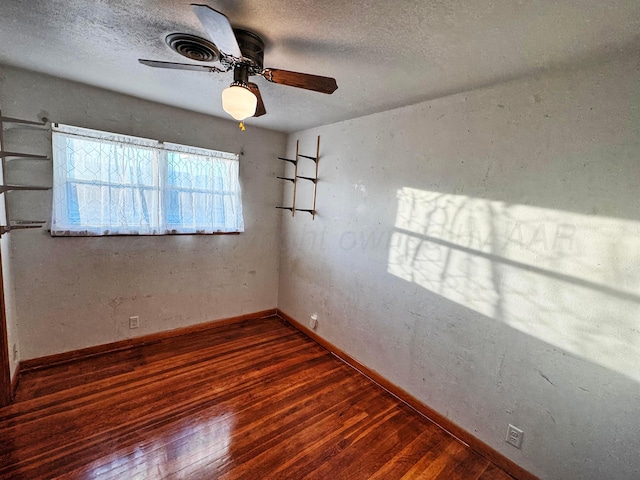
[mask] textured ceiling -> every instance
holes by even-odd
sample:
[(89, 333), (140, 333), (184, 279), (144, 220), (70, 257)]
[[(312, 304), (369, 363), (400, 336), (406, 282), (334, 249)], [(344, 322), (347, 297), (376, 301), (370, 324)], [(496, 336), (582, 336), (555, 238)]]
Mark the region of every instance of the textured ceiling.
[[(247, 28), (261, 35), (266, 41), (265, 66), (335, 77), (340, 88), (331, 96), (273, 84), (257, 77), (268, 114), (246, 123), (289, 132), (381, 111), (536, 73), (547, 68), (568, 68), (639, 47), (640, 1), (636, 0), (494, 0), (340, 1), (286, 0), (199, 0), (226, 14), (233, 26)], [(190, 62), (165, 46), (164, 37), (174, 31), (206, 36), (188, 1), (150, 0), (1, 0), (0, 5), (0, 62), (65, 78), (151, 100), (229, 119), (221, 109), (220, 92), (232, 81), (232, 73), (218, 74), (154, 69), (138, 64), (137, 58), (179, 62)]]

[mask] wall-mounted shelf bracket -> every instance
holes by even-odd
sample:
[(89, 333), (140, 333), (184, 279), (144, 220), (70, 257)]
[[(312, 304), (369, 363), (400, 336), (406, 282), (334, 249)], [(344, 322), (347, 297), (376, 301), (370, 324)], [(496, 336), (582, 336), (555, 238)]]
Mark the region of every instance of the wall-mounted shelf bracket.
[(320, 141), (320, 137), (318, 134), (317, 139), (317, 146), (315, 160), (315, 176), (313, 196), (313, 205), (311, 215), (312, 213), (312, 219), (315, 220), (316, 209), (317, 189), (318, 181), (317, 183), (318, 175), (319, 157)]
[(293, 177), (289, 177), (277, 176), (277, 178), (282, 180), (289, 181), (293, 184), (292, 207), (281, 207), (279, 206), (275, 208), (291, 211), (293, 217), (295, 214), (296, 192), (297, 186), (297, 182), (298, 160), (299, 154), (298, 156), (299, 141), (297, 141), (296, 146), (296, 155), (295, 160), (283, 157), (276, 157), (282, 161), (288, 162), (294, 165), (294, 170)]
[(11, 157), (20, 158), (26, 158), (44, 160), (50, 160), (50, 157), (45, 155), (36, 155), (16, 152), (0, 151), (0, 158), (7, 158)]
[(41, 121), (34, 121), (26, 120), (10, 117), (0, 115), (0, 122), (9, 123), (13, 123), (26, 125), (41, 126), (46, 126), (48, 122), (46, 119)]
[(46, 223), (46, 221), (42, 220), (16, 220), (11, 222), (12, 227), (20, 226), (25, 225), (41, 225)]
[(297, 164), (297, 160), (290, 159), (282, 157), (278, 157), (278, 159), (284, 161), (289, 162), (295, 165)]
[(30, 191), (46, 190), (50, 190), (52, 187), (35, 186), (19, 185), (6, 185), (0, 184), (0, 193), (3, 193), (9, 191), (25, 190)]
[[(5, 123), (11, 123), (20, 125), (24, 125), (30, 128), (35, 126), (40, 127), (47, 127), (48, 120), (44, 119), (40, 121), (25, 120), (17, 118), (4, 116), (0, 113), (0, 163), (3, 179), (6, 171), (6, 162), (9, 157), (42, 160), (50, 160), (50, 157), (46, 155), (37, 155), (19, 152), (7, 151), (5, 149), (4, 137)], [(12, 221), (5, 200), (4, 207), (5, 221), (8, 225), (0, 226), (0, 236), (13, 230), (40, 228), (47, 222), (43, 221)], [(50, 190), (51, 187), (28, 185), (22, 185), (0, 184), (0, 194), (4, 194), (11, 191), (41, 191)]]
[(313, 216), (315, 216), (315, 210), (309, 209), (294, 209), (297, 211), (310, 213)]
[[(294, 217), (296, 211), (310, 213), (315, 220), (316, 208), (317, 187), (320, 139), (318, 135), (317, 140), (316, 156), (312, 156), (304, 155), (299, 153), (299, 139), (296, 143), (296, 151), (295, 160), (283, 157), (279, 157), (277, 159), (291, 163), (296, 167), (292, 177), (287, 177), (279, 176), (276, 178), (288, 181), (293, 182), (293, 192), (292, 207), (275, 207), (282, 209), (290, 210)], [(314, 184), (313, 191), (313, 208), (309, 209), (300, 209), (296, 208), (297, 179), (301, 179), (312, 182)], [(300, 157), (311, 160), (315, 163), (315, 177), (298, 175), (298, 166)]]
[(0, 236), (1, 236), (14, 230), (25, 230), (29, 228), (42, 228), (42, 224), (46, 223), (44, 222), (37, 222), (37, 224), (33, 223), (29, 225), (0, 225)]
[[(292, 177), (287, 177), (279, 176), (276, 178), (292, 182), (293, 186), (292, 203), (292, 207), (275, 207), (282, 209), (290, 210), (295, 217), (295, 211), (306, 212), (312, 215), (312, 219), (315, 219), (318, 176), (319, 151), (320, 145), (320, 136), (317, 136), (317, 142), (316, 155), (312, 156), (304, 155), (299, 153), (299, 140), (296, 141), (296, 147), (295, 160), (282, 157), (278, 157), (278, 159), (284, 161), (292, 163), (294, 165), (295, 169)], [(297, 183), (298, 179), (309, 181), (313, 183), (313, 208), (309, 209), (300, 209), (296, 208)], [(303, 158), (311, 160), (315, 163), (315, 177), (309, 176), (298, 175), (299, 158)]]
[(297, 178), (304, 179), (310, 181), (315, 184), (317, 180), (317, 179), (313, 177), (301, 176), (297, 176)]

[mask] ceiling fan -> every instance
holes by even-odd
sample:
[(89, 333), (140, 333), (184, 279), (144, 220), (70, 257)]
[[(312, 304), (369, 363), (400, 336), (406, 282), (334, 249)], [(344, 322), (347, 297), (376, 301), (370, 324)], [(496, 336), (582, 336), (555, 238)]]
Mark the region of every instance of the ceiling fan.
[(249, 82), (249, 77), (258, 75), (273, 83), (291, 86), (327, 94), (333, 93), (338, 87), (334, 78), (263, 67), (264, 41), (255, 33), (242, 29), (233, 29), (225, 15), (205, 5), (192, 4), (193, 10), (213, 42), (190, 34), (173, 33), (166, 37), (166, 43), (176, 52), (193, 60), (205, 62), (219, 62), (218, 66), (179, 63), (139, 59), (140, 63), (151, 67), (199, 71), (213, 73), (223, 73), (232, 70), (234, 76), (232, 84), (222, 92), (222, 105), (224, 110), (241, 123), (243, 129), (243, 120), (253, 116), (258, 117), (265, 114), (266, 110), (258, 87), (255, 83)]

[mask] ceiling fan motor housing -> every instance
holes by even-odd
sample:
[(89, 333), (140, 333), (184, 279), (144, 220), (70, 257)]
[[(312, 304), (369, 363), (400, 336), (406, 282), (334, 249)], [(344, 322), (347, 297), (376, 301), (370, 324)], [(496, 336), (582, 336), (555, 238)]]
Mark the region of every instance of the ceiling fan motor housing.
[(261, 72), (263, 68), (264, 48), (264, 42), (261, 37), (252, 32), (242, 29), (233, 29), (234, 33), (244, 60), (250, 65), (251, 74), (255, 74)]

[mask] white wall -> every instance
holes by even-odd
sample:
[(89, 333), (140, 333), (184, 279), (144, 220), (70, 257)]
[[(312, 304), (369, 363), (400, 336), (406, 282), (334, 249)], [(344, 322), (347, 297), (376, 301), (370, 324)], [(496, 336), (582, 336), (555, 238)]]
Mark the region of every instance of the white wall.
[[(638, 55), (569, 70), (550, 73), (290, 135), (287, 153), (292, 156), (299, 137), (302, 153), (314, 154), (316, 135), (321, 135), (320, 178), (316, 220), (301, 214), (293, 218), (284, 213), (278, 308), (304, 323), (317, 312), (319, 334), (536, 475), (556, 479), (640, 479), (640, 326), (640, 66)], [(504, 443), (508, 422), (525, 430), (522, 451)], [(301, 197), (308, 197), (308, 188), (302, 184)], [(311, 162), (301, 164), (308, 175)]]
[[(280, 201), (282, 185), (273, 177), (283, 170), (276, 157), (283, 154), (287, 142), (284, 134), (251, 127), (242, 133), (235, 122), (205, 116), (38, 74), (2, 67), (0, 71), (0, 100), (4, 114), (29, 119), (44, 115), (56, 122), (220, 150), (245, 153), (239, 158), (246, 232), (240, 235), (74, 238), (51, 238), (46, 229), (11, 232), (11, 241), (17, 317), (21, 358), (28, 359), (213, 320), (274, 308), (277, 298), (279, 214), (274, 207)], [(51, 192), (10, 193), (9, 203), (15, 219), (50, 220)], [(7, 169), (8, 180), (17, 183), (51, 185), (51, 163), (28, 160), (10, 160)], [(37, 131), (7, 131), (7, 145), (32, 153), (51, 153), (50, 135)], [(139, 314), (140, 329), (128, 330), (128, 317)], [(205, 101), (214, 101), (213, 92), (193, 92)]]

